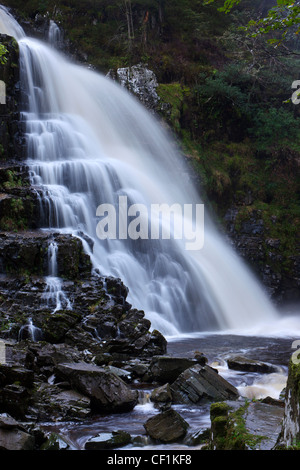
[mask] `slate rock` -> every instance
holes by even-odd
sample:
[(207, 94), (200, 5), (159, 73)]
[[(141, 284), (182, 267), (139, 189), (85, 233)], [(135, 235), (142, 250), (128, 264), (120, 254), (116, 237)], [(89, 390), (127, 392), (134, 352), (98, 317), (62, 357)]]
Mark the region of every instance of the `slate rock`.
[(238, 398), (239, 394), (236, 388), (228, 382), (214, 369), (208, 366), (195, 365), (182, 373), (175, 382), (171, 385), (171, 389), (173, 398), (173, 403), (196, 404), (202, 402), (226, 400), (233, 400)]

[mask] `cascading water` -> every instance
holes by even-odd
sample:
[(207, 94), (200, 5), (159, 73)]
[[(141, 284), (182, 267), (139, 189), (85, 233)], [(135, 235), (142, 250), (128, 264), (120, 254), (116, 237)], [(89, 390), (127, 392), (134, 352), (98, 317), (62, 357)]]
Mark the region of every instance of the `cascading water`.
[(82, 232), (94, 240), (94, 249), (90, 253), (93, 264), (102, 274), (120, 277), (129, 289), (129, 300), (134, 307), (143, 309), (155, 328), (167, 335), (189, 332), (238, 328), (250, 328), (258, 323), (277, 320), (277, 313), (252, 275), (215, 229), (211, 221), (205, 213), (205, 237), (203, 249), (187, 251), (182, 240), (136, 239), (125, 238), (100, 240), (96, 235), (97, 218), (96, 211), (99, 204), (113, 204), (117, 209), (120, 196), (126, 197), (129, 203), (141, 204), (149, 209), (154, 204), (180, 205), (202, 203), (187, 176), (178, 151), (172, 141), (159, 124), (130, 94), (107, 78), (71, 62), (51, 47), (37, 40), (26, 37), (14, 19), (2, 8), (0, 12), (0, 31), (16, 37), (19, 43), (22, 87), (29, 103), (24, 113), (28, 146), (28, 163), (33, 184), (42, 189), (41, 205), (44, 215), (41, 223), (44, 228), (58, 230), (76, 235)]
[(66, 309), (70, 310), (72, 306), (70, 301), (64, 292), (62, 287), (62, 283), (61, 279), (57, 276), (57, 256), (58, 246), (56, 242), (52, 241), (49, 245), (48, 250), (48, 275), (45, 280), (46, 280), (46, 289), (43, 297), (45, 301), (45, 307), (52, 309), (52, 313), (62, 309)]

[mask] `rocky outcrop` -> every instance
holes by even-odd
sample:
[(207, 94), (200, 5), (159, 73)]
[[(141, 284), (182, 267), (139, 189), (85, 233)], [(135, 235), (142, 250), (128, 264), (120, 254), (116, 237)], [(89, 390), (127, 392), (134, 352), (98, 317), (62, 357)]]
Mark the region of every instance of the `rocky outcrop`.
[(127, 89), (136, 96), (147, 109), (154, 112), (156, 110), (160, 99), (157, 93), (158, 81), (153, 71), (148, 69), (144, 64), (138, 64), (131, 67), (119, 68), (115, 71), (111, 70), (108, 74), (109, 77), (117, 81), (122, 86)]
[(160, 356), (156, 356), (152, 358), (150, 366), (149, 372), (151, 379), (155, 381), (160, 383), (173, 382), (177, 379), (180, 374), (190, 367), (199, 363), (197, 359), (190, 359), (178, 357)]
[(138, 400), (138, 391), (132, 390), (115, 374), (95, 365), (83, 363), (72, 364), (60, 364), (56, 370), (57, 375), (69, 382), (73, 388), (80, 391), (84, 395), (89, 397), (91, 401), (91, 409), (104, 413), (121, 412), (128, 411), (134, 408)]
[(208, 401), (212, 401), (236, 399), (240, 396), (236, 388), (225, 380), (216, 370), (206, 365), (205, 366), (197, 365), (188, 369), (180, 374), (176, 381), (171, 385), (171, 389), (173, 398), (173, 402), (177, 403), (192, 404), (203, 403)]
[(266, 225), (266, 223), (263, 218), (263, 211), (254, 210), (250, 208), (246, 212), (247, 216), (243, 216), (244, 206), (234, 206), (228, 210), (224, 218), (225, 227), (232, 243), (240, 256), (244, 258), (255, 274), (259, 278), (271, 297), (278, 303), (291, 303), (299, 301), (300, 283), (300, 267), (299, 244), (296, 248), (293, 255), (288, 255), (289, 247), (285, 246), (286, 241), (270, 235), (270, 226), (276, 229), (280, 222), (276, 216), (272, 216)]

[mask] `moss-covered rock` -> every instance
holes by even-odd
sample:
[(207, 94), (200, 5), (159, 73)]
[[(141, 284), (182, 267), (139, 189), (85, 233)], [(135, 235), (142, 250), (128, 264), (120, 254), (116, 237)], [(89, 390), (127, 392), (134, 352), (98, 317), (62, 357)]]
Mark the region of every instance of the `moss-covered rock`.
[(212, 403), (210, 410), (211, 426), (211, 434), (209, 447), (213, 450), (247, 450), (259, 448), (259, 444), (264, 437), (260, 435), (251, 433), (247, 428), (246, 421), (247, 411), (249, 404), (247, 403), (239, 405), (237, 404), (233, 405), (226, 402)]
[(290, 360), (288, 372), (288, 378), (285, 393), (285, 409), (282, 427), (276, 446), (277, 449), (284, 449), (291, 448), (298, 449), (300, 445), (300, 372), (300, 365), (298, 357), (298, 353), (297, 350)]

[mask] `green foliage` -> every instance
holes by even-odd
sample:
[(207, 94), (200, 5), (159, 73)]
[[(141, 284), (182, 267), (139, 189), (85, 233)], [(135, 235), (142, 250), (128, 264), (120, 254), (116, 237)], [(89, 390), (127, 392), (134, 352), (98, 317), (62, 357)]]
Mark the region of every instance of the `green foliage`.
[(257, 142), (258, 149), (265, 149), (271, 146), (275, 146), (283, 142), (295, 144), (296, 143), (300, 143), (299, 139), (300, 131), (300, 123), (298, 118), (295, 118), (292, 111), (282, 108), (270, 108), (265, 110), (259, 109), (253, 119), (253, 126), (248, 132), (253, 135)]
[[(282, 31), (282, 35), (280, 39), (274, 38), (270, 40), (272, 43), (276, 43), (285, 38), (289, 29), (293, 28), (295, 34), (298, 34), (300, 30), (300, 7), (299, 3), (292, 0), (277, 0), (276, 5), (270, 9), (265, 17), (254, 20), (250, 20), (245, 30), (253, 36), (256, 36), (260, 34), (264, 34), (272, 32)], [(234, 7), (240, 4), (242, 0), (225, 0), (223, 6), (219, 8), (219, 11), (230, 13)], [(215, 0), (205, 0), (204, 4), (208, 5), (215, 2)]]
[(5, 45), (0, 43), (0, 64), (4, 65), (7, 61), (8, 60), (6, 56), (6, 55), (8, 52), (7, 47), (6, 49)]

